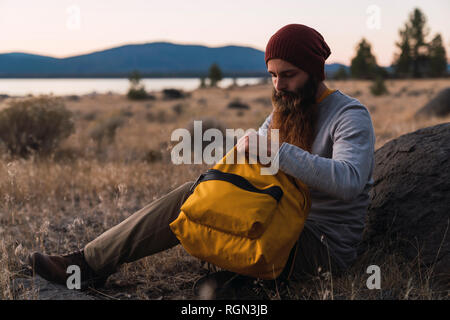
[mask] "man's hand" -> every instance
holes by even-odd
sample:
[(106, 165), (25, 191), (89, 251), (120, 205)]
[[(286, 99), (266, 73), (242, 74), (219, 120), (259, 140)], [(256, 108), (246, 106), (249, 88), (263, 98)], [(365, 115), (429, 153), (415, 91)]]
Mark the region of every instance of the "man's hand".
[(244, 136), (237, 142), (237, 152), (245, 152), (246, 158), (254, 157), (255, 159), (259, 159), (260, 154), (262, 156), (271, 157), (279, 150), (272, 150), (271, 142), (269, 138), (263, 135), (259, 135), (256, 131), (252, 131)]

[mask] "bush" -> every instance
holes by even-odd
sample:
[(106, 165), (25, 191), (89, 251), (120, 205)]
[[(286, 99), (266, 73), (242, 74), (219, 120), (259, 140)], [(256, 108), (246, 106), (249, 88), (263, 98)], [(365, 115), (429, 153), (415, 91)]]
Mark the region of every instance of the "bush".
[(209, 71), (210, 86), (212, 87), (216, 87), (219, 81), (220, 82), (222, 80), (223, 76), (222, 77), (222, 72), (219, 66), (215, 63), (210, 66)]
[(158, 150), (150, 150), (145, 154), (144, 158), (144, 162), (145, 161), (149, 163), (152, 163), (157, 162), (162, 160), (162, 152)]
[(131, 100), (153, 100), (156, 98), (152, 95), (148, 94), (143, 86), (142, 87), (136, 88), (131, 88), (128, 90), (127, 97)]
[(246, 104), (241, 102), (238, 100), (234, 100), (228, 104), (228, 108), (233, 109), (237, 109), (246, 110), (250, 109), (249, 105)]
[(114, 116), (98, 123), (90, 132), (90, 136), (93, 140), (97, 142), (99, 149), (103, 142), (111, 143), (114, 141), (117, 129), (122, 126), (125, 122), (123, 116)]
[(98, 114), (96, 111), (92, 111), (87, 113), (82, 116), (82, 119), (86, 121), (93, 121), (97, 118)]
[(173, 112), (177, 115), (179, 116), (180, 115), (185, 112), (186, 106), (180, 103), (177, 104), (173, 105), (172, 108)]
[(378, 96), (389, 93), (385, 85), (384, 79), (382, 77), (378, 76), (374, 81), (371, 87), (370, 88), (372, 95), (377, 96)]
[(181, 90), (175, 89), (164, 89), (163, 92), (164, 99), (168, 100), (175, 99), (180, 99), (185, 97), (186, 96)]
[(130, 87), (127, 94), (127, 97), (132, 100), (140, 100), (155, 99), (155, 97), (147, 93), (143, 84), (141, 84), (141, 76), (139, 72), (140, 71), (135, 70), (130, 74), (128, 78), (130, 82)]
[(41, 155), (46, 155), (53, 152), (61, 141), (71, 135), (74, 131), (74, 126), (72, 118), (73, 114), (68, 110), (65, 107), (62, 99), (45, 96), (40, 96), (12, 102), (9, 107), (0, 112), (0, 140), (6, 147), (11, 154), (26, 157), (33, 153), (37, 153)]

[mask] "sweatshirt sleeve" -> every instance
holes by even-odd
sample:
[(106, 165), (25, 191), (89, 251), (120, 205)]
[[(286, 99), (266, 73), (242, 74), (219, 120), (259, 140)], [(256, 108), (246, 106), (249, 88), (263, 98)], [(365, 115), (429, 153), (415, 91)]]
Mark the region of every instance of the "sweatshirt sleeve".
[(271, 121), (272, 116), (272, 112), (265, 120), (258, 130), (258, 134), (267, 136), (267, 130), (269, 125)]
[(330, 135), (333, 143), (331, 159), (312, 154), (296, 146), (286, 143), (282, 144), (274, 160), (278, 157), (279, 168), (286, 173), (301, 180), (309, 186), (315, 189), (329, 194), (341, 200), (349, 201), (355, 198), (363, 191), (364, 187), (370, 178), (369, 173), (373, 162), (375, 137), (371, 119), (367, 110), (362, 106), (351, 106), (344, 109), (332, 122)]

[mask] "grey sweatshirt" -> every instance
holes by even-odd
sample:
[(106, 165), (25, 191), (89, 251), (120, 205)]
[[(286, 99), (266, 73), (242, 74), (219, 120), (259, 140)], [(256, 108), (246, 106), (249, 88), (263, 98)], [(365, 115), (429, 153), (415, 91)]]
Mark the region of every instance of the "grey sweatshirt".
[[(356, 257), (356, 245), (361, 239), (365, 223), (365, 217), (369, 201), (369, 191), (373, 184), (372, 173), (374, 165), (374, 155), (375, 135), (369, 111), (359, 101), (337, 90), (330, 94), (318, 104), (318, 119), (316, 133), (311, 153), (291, 144), (283, 143), (275, 157), (278, 157), (280, 170), (303, 181), (310, 189), (312, 204), (306, 225), (315, 235), (319, 239), (328, 245), (330, 254), (343, 269), (349, 267), (354, 261)], [(259, 134), (266, 134), (263, 130), (268, 128), (272, 115), (269, 115), (259, 129)]]

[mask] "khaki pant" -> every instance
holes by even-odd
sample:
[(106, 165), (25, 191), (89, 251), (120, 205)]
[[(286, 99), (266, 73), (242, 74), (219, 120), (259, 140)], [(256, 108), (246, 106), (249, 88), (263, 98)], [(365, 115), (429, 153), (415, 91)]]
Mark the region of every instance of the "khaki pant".
[[(162, 197), (147, 205), (117, 225), (108, 230), (86, 245), (84, 249), (85, 259), (91, 268), (100, 274), (110, 274), (115, 272), (121, 264), (135, 261), (139, 259), (168, 249), (178, 244), (180, 244), (168, 225), (178, 217), (181, 206), (190, 194), (194, 181), (184, 184)], [(315, 275), (319, 266), (323, 270), (327, 270), (329, 265), (329, 257), (327, 248), (309, 231), (307, 222), (296, 246), (292, 251), (289, 261), (283, 274), (284, 277), (292, 271), (293, 277), (309, 274)]]

